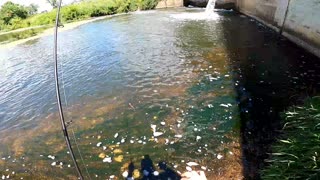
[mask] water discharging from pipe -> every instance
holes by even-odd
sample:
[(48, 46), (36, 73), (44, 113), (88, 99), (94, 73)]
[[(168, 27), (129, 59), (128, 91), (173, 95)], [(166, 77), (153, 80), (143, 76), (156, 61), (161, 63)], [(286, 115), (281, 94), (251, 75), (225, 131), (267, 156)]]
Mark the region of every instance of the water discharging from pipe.
[(214, 12), (216, 0), (209, 0), (207, 4), (206, 8), (204, 12), (203, 11), (199, 13), (200, 12), (194, 13), (195, 12), (189, 13), (191, 12), (187, 13), (173, 14), (170, 16), (174, 18), (174, 19), (185, 20), (216, 20), (220, 17), (219, 16), (218, 14)]
[(216, 0), (209, 0), (207, 5), (206, 8), (205, 13), (208, 15), (212, 14), (214, 12)]

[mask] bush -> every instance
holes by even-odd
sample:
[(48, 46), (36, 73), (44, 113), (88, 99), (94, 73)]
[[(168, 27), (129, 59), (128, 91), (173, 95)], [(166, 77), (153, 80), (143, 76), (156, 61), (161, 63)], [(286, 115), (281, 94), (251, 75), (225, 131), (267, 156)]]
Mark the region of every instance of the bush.
[(114, 0), (116, 9), (116, 12), (119, 13), (129, 12), (130, 11), (129, 7), (130, 3), (130, 0)]
[(108, 4), (105, 0), (104, 2), (100, 1), (100, 3), (93, 3), (95, 4), (88, 3), (89, 7), (85, 8), (88, 10), (88, 15), (89, 13), (90, 17), (97, 17), (107, 15), (111, 15), (116, 13), (116, 10), (115, 5), (113, 1), (109, 1)]
[(54, 24), (56, 16), (56, 10), (54, 10), (52, 11), (47, 13), (39, 14), (36, 15), (28, 19), (29, 23), (30, 23), (30, 26), (34, 26), (45, 25)]
[(144, 8), (141, 10), (147, 10), (154, 9), (157, 5), (159, 1), (157, 0), (145, 0), (144, 3)]
[(25, 27), (25, 22), (23, 22), (23, 20), (19, 17), (15, 17), (11, 19), (9, 23), (10, 26), (11, 24), (12, 29), (16, 29)]
[(78, 6), (72, 5), (70, 6), (68, 6), (62, 9), (61, 14), (61, 16), (63, 21), (68, 21), (66, 22), (82, 19), (85, 17), (85, 14), (83, 10), (81, 10)]
[(3, 20), (0, 20), (0, 31), (2, 31), (6, 29), (7, 29), (5, 24)]
[(15, 18), (19, 18), (24, 19), (28, 17), (28, 10), (23, 6), (13, 3), (9, 1), (2, 5), (2, 6), (0, 10), (0, 18), (4, 23), (5, 24), (9, 24), (12, 19)]

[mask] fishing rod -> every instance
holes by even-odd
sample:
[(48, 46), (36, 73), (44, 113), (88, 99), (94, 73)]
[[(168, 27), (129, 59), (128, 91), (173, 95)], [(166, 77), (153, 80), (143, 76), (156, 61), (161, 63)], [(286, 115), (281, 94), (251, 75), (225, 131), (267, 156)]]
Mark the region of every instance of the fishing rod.
[(71, 146), (70, 140), (64, 117), (64, 114), (62, 108), (60, 92), (59, 87), (58, 69), (57, 50), (58, 31), (60, 16), (60, 12), (61, 8), (62, 0), (60, 0), (58, 4), (55, 22), (54, 35), (54, 51), (53, 53), (55, 65), (54, 68), (55, 82), (55, 86), (57, 102), (60, 117), (61, 125), (65, 140), (73, 162), (78, 174), (79, 178), (82, 180), (83, 180), (83, 176), (80, 169), (75, 157), (74, 152)]

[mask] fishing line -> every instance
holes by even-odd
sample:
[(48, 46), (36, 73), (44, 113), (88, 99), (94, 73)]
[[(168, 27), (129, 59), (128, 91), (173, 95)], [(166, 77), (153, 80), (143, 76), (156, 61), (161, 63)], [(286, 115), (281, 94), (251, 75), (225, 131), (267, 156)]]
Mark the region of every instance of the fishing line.
[[(63, 92), (65, 104), (67, 110), (67, 112), (69, 108), (67, 99), (66, 94), (65, 85), (64, 76), (63, 67), (63, 63), (64, 62), (60, 61), (60, 65), (61, 79)], [(72, 117), (70, 120), (66, 122), (67, 127), (73, 122)]]
[[(76, 146), (78, 152), (80, 156), (81, 161), (83, 165), (90, 180), (91, 180), (91, 177), (86, 165), (84, 162), (84, 160), (78, 144), (76, 138), (73, 127), (72, 129), (71, 127), (73, 121), (71, 116), (70, 121), (65, 122), (67, 123), (66, 124), (67, 129), (69, 126), (72, 133), (74, 142)], [(68, 112), (70, 110), (69, 108), (68, 101), (66, 95), (66, 91), (64, 77), (63, 65), (63, 61), (60, 61), (60, 65), (61, 79), (63, 91), (64, 98), (65, 104), (65, 106)]]
[(70, 143), (70, 139), (68, 133), (64, 117), (64, 114), (62, 108), (60, 93), (59, 85), (58, 70), (57, 51), (58, 29), (59, 23), (59, 19), (62, 1), (63, 0), (60, 0), (58, 4), (55, 22), (54, 35), (54, 49), (53, 56), (55, 64), (54, 67), (55, 86), (57, 102), (58, 107), (59, 111), (61, 126), (63, 132), (67, 147), (68, 147), (70, 154), (77, 171), (78, 175), (81, 180), (83, 180), (83, 177), (75, 156), (72, 148)]
[(73, 129), (71, 129), (73, 136), (73, 138), (77, 148), (79, 154), (82, 162), (85, 168), (87, 174), (90, 180), (91, 180), (91, 177), (89, 172), (84, 162), (84, 161), (83, 157), (80, 151), (80, 149), (76, 140), (75, 134)]

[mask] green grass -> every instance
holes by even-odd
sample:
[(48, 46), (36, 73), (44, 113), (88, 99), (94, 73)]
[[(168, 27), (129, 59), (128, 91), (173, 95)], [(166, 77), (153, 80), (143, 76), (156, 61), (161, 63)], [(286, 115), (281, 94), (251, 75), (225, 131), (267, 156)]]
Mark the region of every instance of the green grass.
[(3, 44), (11, 42), (22, 39), (25, 39), (29, 37), (35, 36), (40, 33), (41, 33), (46, 29), (50, 27), (51, 26), (43, 26), (45, 27), (29, 29), (28, 30), (16, 32), (8, 33), (0, 35), (0, 44)]
[(284, 124), (283, 129), (283, 133), (280, 138), (272, 147), (272, 151), (270, 158), (266, 160), (269, 164), (262, 172), (262, 179), (320, 179), (320, 98), (316, 97), (309, 100), (301, 107), (297, 106), (290, 108), (287, 112), (283, 114)]

